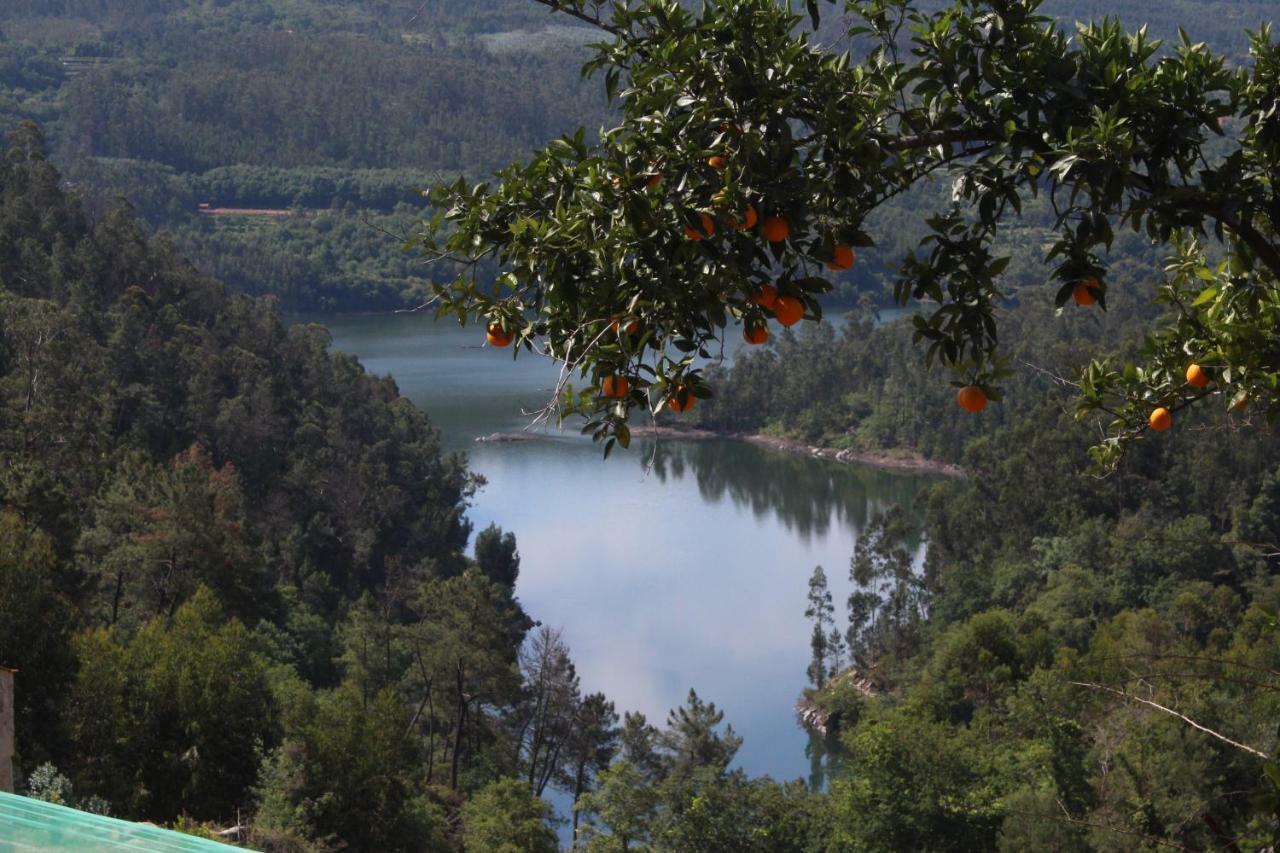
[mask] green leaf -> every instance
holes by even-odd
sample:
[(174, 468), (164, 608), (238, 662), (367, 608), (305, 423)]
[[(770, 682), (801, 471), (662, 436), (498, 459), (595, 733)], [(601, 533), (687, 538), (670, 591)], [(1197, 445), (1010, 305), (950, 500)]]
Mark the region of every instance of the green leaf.
[(1200, 293), (1191, 304), (1192, 307), (1201, 307), (1214, 299), (1218, 293), (1217, 287), (1208, 287), (1203, 290)]

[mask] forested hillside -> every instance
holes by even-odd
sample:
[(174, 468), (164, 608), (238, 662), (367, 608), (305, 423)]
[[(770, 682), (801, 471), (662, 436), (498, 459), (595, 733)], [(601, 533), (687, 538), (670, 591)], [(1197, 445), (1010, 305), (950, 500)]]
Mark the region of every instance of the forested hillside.
[[(553, 851), (548, 790), (574, 797), (588, 853), (722, 851), (1266, 849), (1280, 841), (1280, 616), (1280, 438), (1256, 405), (1180, 411), (1178, 430), (1143, 435), (1105, 476), (1084, 453), (1098, 435), (1071, 410), (1078, 367), (1096, 353), (1131, 354), (1165, 305), (1151, 303), (1162, 256), (1136, 237), (1118, 238), (1105, 262), (1117, 283), (1104, 314), (1068, 303), (1061, 312), (1038, 264), (1040, 209), (1012, 231), (1001, 337), (1012, 367), (1001, 402), (976, 419), (958, 411), (947, 383), (920, 366), (909, 320), (877, 325), (867, 304), (840, 327), (807, 323), (707, 374), (712, 394), (684, 419), (718, 432), (771, 434), (815, 444), (926, 456), (966, 470), (925, 493), (927, 560), (918, 566), (902, 512), (887, 511), (859, 539), (846, 570), (856, 591), (839, 602), (818, 570), (811, 579), (813, 753), (816, 787), (731, 770), (741, 740), (720, 710), (694, 693), (658, 727), (580, 682), (563, 638), (520, 605), (517, 539), (497, 526), (473, 531), (466, 508), (479, 483), (461, 458), (444, 454), (430, 418), (349, 357), (333, 353), (322, 327), (284, 324), (274, 293), (293, 308), (347, 309), (395, 307), (423, 292), (397, 238), (421, 213), (412, 187), (447, 171), (476, 176), (573, 127), (606, 120), (594, 85), (577, 89), (576, 32), (522, 3), (178, 2), (174, 0), (17, 0), (0, 9), (0, 118), (41, 117), (49, 131), (18, 125), (0, 164), (0, 663), (20, 668), (18, 771), (28, 794), (200, 832), (236, 824), (238, 839), (260, 850)], [(1059, 4), (1049, 9), (1068, 18), (1115, 12), (1166, 35), (1185, 22), (1240, 61), (1241, 31), (1271, 14), (1272, 3)], [(907, 202), (885, 214), (886, 251), (908, 243), (917, 223)], [(619, 527), (620, 542), (664, 556), (662, 532)], [(883, 283), (886, 256), (868, 256), (850, 280), (873, 290)], [(136, 216), (110, 199), (116, 189), (133, 200)]]
[[(586, 37), (525, 4), (322, 3), (123, 3), (7, 4), (0, 11), (0, 118), (8, 127), (21, 117), (40, 121), (47, 132), (55, 161), (100, 210), (122, 193), (151, 225), (172, 231), (179, 247), (201, 267), (247, 293), (277, 293), (291, 309), (362, 310), (400, 307), (420, 296), (423, 271), (399, 245), (422, 208), (419, 189), (445, 177), (486, 175), (571, 127), (602, 125), (606, 111), (595, 87), (581, 84), (578, 70)], [(199, 203), (216, 208), (259, 208), (312, 212), (313, 217), (200, 216)]]
[[(1051, 383), (1031, 372), (1004, 417), (978, 434), (937, 418), (887, 424), (889, 414), (938, 411), (920, 377), (867, 367), (868, 348), (890, 363), (907, 345), (904, 325), (854, 329), (841, 343), (828, 331), (781, 344), (785, 374), (771, 353), (744, 362), (723, 387), (726, 402), (748, 371), (777, 370), (757, 382), (813, 380), (808, 397), (786, 390), (780, 401), (825, 436), (835, 409), (870, 412), (884, 430), (963, 461), (972, 477), (936, 487), (929, 497), (929, 561), (923, 576), (914, 574), (900, 518), (887, 517), (860, 542), (849, 569), (865, 590), (839, 609), (815, 586), (813, 610), (827, 640), (815, 644), (813, 701), (826, 717), (829, 795), (728, 769), (740, 741), (715, 707), (693, 695), (660, 729), (581, 688), (559, 634), (533, 626), (514, 595), (520, 560), (511, 534), (485, 529), (467, 559), (465, 504), (472, 482), (459, 460), (442, 456), (427, 417), (348, 358), (330, 353), (321, 328), (282, 325), (269, 303), (229, 295), (118, 212), (92, 222), (62, 190), (33, 127), (14, 135), (0, 171), (0, 608), (0, 661), (21, 667), (19, 764), (30, 792), (133, 819), (226, 825), (248, 814), (248, 843), (260, 849), (454, 850), (555, 849), (537, 793), (555, 786), (581, 797), (586, 849), (722, 850), (1095, 849), (1261, 843), (1277, 830), (1261, 759), (1150, 708), (1084, 684), (1123, 690), (1260, 750), (1274, 749), (1276, 638), (1277, 445), (1273, 433), (1233, 416), (1230, 431), (1188, 429), (1139, 449), (1109, 481), (1092, 476), (1081, 453), (1088, 436), (1062, 409)], [(1064, 352), (1033, 308), (1022, 312), (1026, 341)], [(832, 369), (857, 376), (851, 407), (824, 391)]]
[[(277, 294), (289, 309), (330, 311), (383, 310), (421, 302), (427, 271), (399, 246), (423, 211), (418, 188), (462, 174), (477, 180), (561, 134), (609, 125), (609, 110), (597, 81), (580, 82), (579, 68), (592, 32), (527, 0), (488, 3), (322, 0), (208, 3), (191, 0), (114, 0), (104, 3), (19, 0), (0, 7), (0, 121), (7, 127), (23, 117), (40, 121), (49, 138), (54, 161), (98, 210), (123, 193), (152, 227), (170, 230), (179, 248), (199, 266), (243, 292)], [(1097, 4), (1075, 0), (1056, 0), (1046, 10), (1068, 21), (1118, 14), (1129, 26), (1149, 22), (1155, 35), (1173, 38), (1180, 23), (1234, 58), (1245, 54), (1245, 31), (1268, 19), (1272, 4), (1187, 0), (1174, 4)], [(883, 265), (899, 256), (891, 245), (845, 278), (846, 289), (880, 290), (888, 278)], [(306, 217), (201, 216), (196, 209), (203, 202), (214, 208), (254, 208), (313, 213)], [(838, 16), (826, 20), (818, 37), (838, 45), (843, 39)]]
[[(18, 693), (19, 769), (33, 792), (132, 819), (230, 822), (255, 810), (254, 844), (287, 849), (346, 842), (358, 849), (449, 849), (465, 831), (458, 823), (463, 794), (527, 765), (556, 778), (576, 755), (588, 774), (607, 752), (612, 708), (599, 696), (584, 705), (575, 688), (560, 695), (555, 713), (595, 712), (605, 739), (567, 747), (552, 768), (512, 733), (527, 707), (518, 652), (531, 623), (513, 594), (519, 564), (514, 539), (493, 527), (477, 535), (475, 561), (462, 556), (471, 533), (464, 506), (476, 483), (457, 457), (443, 456), (428, 417), (399, 396), (392, 381), (368, 376), (352, 358), (331, 353), (322, 327), (283, 326), (270, 303), (229, 295), (122, 212), (90, 221), (42, 156), (39, 132), (28, 126), (14, 134), (0, 168), (0, 614), (0, 660), (22, 670)], [(543, 810), (525, 788), (513, 795), (541, 827)], [(470, 808), (485, 819), (483, 798)]]

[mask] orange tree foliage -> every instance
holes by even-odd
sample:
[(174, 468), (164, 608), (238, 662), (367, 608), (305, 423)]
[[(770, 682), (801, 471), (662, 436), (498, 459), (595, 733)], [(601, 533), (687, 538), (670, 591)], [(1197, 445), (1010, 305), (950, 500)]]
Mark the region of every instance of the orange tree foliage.
[[(1156, 405), (1176, 411), (1205, 397), (1275, 409), (1280, 381), (1280, 347), (1276, 335), (1280, 253), (1270, 219), (1279, 212), (1272, 177), (1280, 167), (1280, 52), (1265, 28), (1251, 37), (1252, 64), (1238, 70), (1187, 37), (1167, 46), (1109, 20), (1066, 33), (1038, 11), (1039, 0), (961, 1), (927, 12), (910, 0), (848, 0), (849, 40), (858, 57), (810, 42), (805, 19), (772, 0), (716, 0), (693, 12), (670, 0), (619, 3), (536, 0), (599, 28), (603, 38), (584, 71), (600, 73), (622, 119), (592, 144), (582, 132), (556, 140), (485, 185), (452, 184), (434, 191), (438, 211), (416, 240), (427, 257), (456, 264), (457, 278), (436, 288), (440, 311), (502, 324), (525, 350), (541, 350), (587, 380), (577, 394), (564, 382), (558, 413), (582, 412), (596, 440), (628, 444), (628, 417), (641, 408), (659, 412), (679, 386), (709, 396), (696, 356), (713, 353), (730, 326), (766, 322), (771, 311), (750, 299), (765, 282), (803, 303), (807, 318), (821, 319), (818, 297), (833, 288), (826, 271), (838, 246), (873, 246), (877, 236), (868, 222), (875, 209), (932, 176), (946, 176), (954, 187), (950, 204), (925, 216), (930, 232), (900, 266), (896, 298), (925, 303), (913, 323), (925, 360), (952, 368), (957, 386), (975, 385), (997, 402), (1006, 368), (1000, 354), (1003, 258), (993, 245), (1034, 197), (1048, 198), (1055, 236), (1044, 251), (1045, 277), (1056, 283), (1059, 307), (1085, 282), (1095, 310), (1105, 310), (1109, 281), (1104, 256), (1118, 228), (1131, 228), (1168, 247), (1171, 258), (1158, 298), (1172, 306), (1170, 324), (1152, 329), (1141, 360), (1126, 366), (1095, 360), (1081, 376), (1080, 414), (1102, 413), (1107, 431), (1094, 456), (1106, 464), (1143, 431)], [(596, 392), (604, 375), (627, 375), (629, 394), (614, 400)], [(1183, 380), (1188, 362), (1204, 364), (1214, 382), (1194, 389)], [(781, 218), (789, 227), (785, 240), (766, 240), (762, 225)], [(503, 271), (493, 282), (474, 274), (481, 260), (497, 261)], [(762, 224), (743, 228), (750, 207)], [(809, 0), (807, 10), (816, 27), (819, 5)], [(1227, 249), (1207, 256), (1208, 241)]]

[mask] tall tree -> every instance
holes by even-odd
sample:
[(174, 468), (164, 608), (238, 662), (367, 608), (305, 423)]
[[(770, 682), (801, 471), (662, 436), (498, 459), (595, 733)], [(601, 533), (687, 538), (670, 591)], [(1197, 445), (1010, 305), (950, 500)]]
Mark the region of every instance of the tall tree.
[(685, 777), (700, 769), (706, 768), (717, 774), (725, 773), (742, 743), (742, 738), (735, 733), (732, 726), (727, 724), (720, 730), (725, 712), (716, 708), (714, 703), (704, 701), (690, 688), (685, 704), (669, 711), (666, 727), (658, 736), (657, 740), (662, 768), (666, 777)]
[(821, 565), (817, 565), (809, 579), (808, 604), (804, 615), (813, 622), (811, 641), (811, 660), (807, 674), (816, 688), (822, 689), (829, 675), (834, 673), (834, 668), (829, 665), (829, 660), (837, 651), (829, 645), (833, 637), (839, 637), (834, 625), (834, 608), (825, 573)]
[(436, 718), (417, 717), (418, 724), (426, 728), (429, 742), (428, 779), (433, 775), (436, 725), (443, 724), (442, 751), (448, 763), (449, 786), (458, 788), (463, 755), (474, 755), (494, 733), (489, 727), (497, 710), (509, 708), (517, 699), (520, 683), (517, 655), (528, 620), (510, 598), (510, 591), (489, 581), (475, 568), (454, 578), (425, 582), (414, 604), (419, 620), (405, 629), (408, 652), (422, 681), (423, 701), (435, 707)]
[(858, 538), (850, 564), (850, 579), (855, 587), (847, 602), (849, 617), (847, 643), (852, 658), (863, 667), (871, 665), (880, 654), (891, 651), (903, 654), (915, 641), (925, 612), (926, 590), (907, 542), (909, 530), (904, 512), (896, 506), (876, 516)]
[(573, 818), (573, 833), (576, 844), (581, 811), (576, 806), (583, 795), (594, 789), (602, 773), (606, 770), (617, 754), (621, 731), (618, 726), (619, 718), (613, 703), (600, 692), (586, 695), (577, 706), (573, 725), (565, 750), (565, 761), (574, 803)]
[(492, 524), (477, 535), (475, 546), (475, 559), (482, 573), (491, 580), (514, 590), (519, 572), (520, 559), (514, 534), (510, 532), (505, 533), (496, 524)]
[(580, 704), (579, 681), (561, 630), (543, 626), (534, 633), (521, 653), (520, 660), (524, 681), (525, 696), (513, 715), (516, 723), (515, 740), (529, 785), (537, 796), (542, 796), (548, 784), (563, 781), (564, 751), (574, 729), (577, 708)]

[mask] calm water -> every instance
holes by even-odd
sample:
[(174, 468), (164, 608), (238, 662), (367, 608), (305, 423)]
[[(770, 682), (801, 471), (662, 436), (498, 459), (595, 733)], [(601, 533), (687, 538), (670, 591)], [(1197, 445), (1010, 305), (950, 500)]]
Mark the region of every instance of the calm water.
[(895, 502), (909, 504), (928, 478), (802, 458), (728, 440), (640, 443), (603, 461), (598, 446), (573, 434), (539, 431), (528, 442), (475, 443), (475, 436), (523, 430), (531, 419), (521, 411), (545, 405), (556, 376), (554, 365), (538, 357), (479, 347), (483, 332), (423, 316), (401, 315), (328, 320), (336, 349), (357, 354), (370, 372), (393, 375), (403, 393), (428, 412), (450, 448), (467, 452), (472, 469), (488, 480), (469, 513), (478, 531), (493, 521), (516, 534), (522, 559), (517, 594), (534, 619), (563, 628), (586, 692), (603, 690), (621, 709), (640, 710), (658, 725), (692, 688), (725, 711), (726, 719), (745, 740), (737, 762), (749, 772), (787, 779), (808, 776), (807, 736), (796, 724), (793, 706), (805, 682), (810, 628), (804, 616), (808, 577), (817, 563), (826, 568), (838, 609), (849, 592), (848, 565), (856, 537), (873, 513)]

